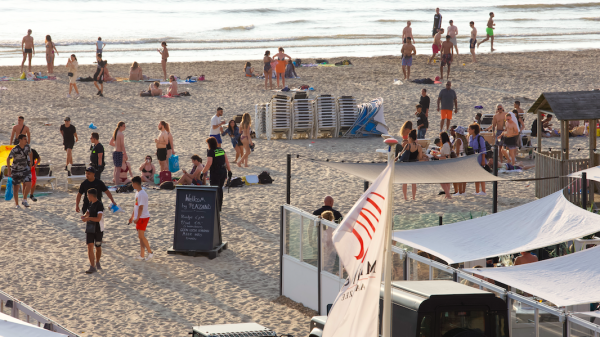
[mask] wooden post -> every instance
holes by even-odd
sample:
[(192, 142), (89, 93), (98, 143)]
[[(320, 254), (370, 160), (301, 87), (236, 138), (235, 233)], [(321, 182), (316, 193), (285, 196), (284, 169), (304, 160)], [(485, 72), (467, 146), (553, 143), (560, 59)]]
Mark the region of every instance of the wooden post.
[[(589, 120), (589, 165), (590, 168), (596, 166), (594, 149), (596, 149), (596, 138), (597, 140), (596, 133), (596, 124), (597, 120)], [(595, 181), (591, 181), (589, 191), (589, 201), (592, 208), (594, 205)]]
[(537, 152), (540, 153), (541, 153), (542, 149), (542, 132), (543, 128), (542, 127), (542, 115), (541, 111), (537, 110)]

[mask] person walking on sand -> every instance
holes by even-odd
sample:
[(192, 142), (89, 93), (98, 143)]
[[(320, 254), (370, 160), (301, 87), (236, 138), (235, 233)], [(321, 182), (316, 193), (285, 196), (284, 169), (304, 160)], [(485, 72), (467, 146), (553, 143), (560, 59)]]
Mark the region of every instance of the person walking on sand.
[(454, 25), (453, 24), (453, 20), (450, 20), (449, 22), (450, 26), (448, 28), (448, 32), (447, 34), (451, 36), (450, 42), (452, 42), (453, 46), (456, 51), (456, 53), (457, 57), (459, 53), (458, 50), (457, 43), (458, 27)]
[[(136, 176), (132, 178), (132, 187), (136, 190), (134, 208), (128, 223), (134, 223), (137, 231), (140, 245), (140, 255), (134, 258), (137, 260), (143, 260), (148, 261), (153, 258), (153, 253), (146, 237), (145, 236), (146, 229), (150, 218), (150, 214), (148, 208), (148, 195), (142, 188), (142, 180), (140, 176)], [(149, 251), (147, 257), (145, 257), (145, 250)]]
[(223, 132), (223, 128), (222, 126), (227, 123), (220, 118), (223, 116), (223, 109), (220, 107), (218, 107), (216, 113), (211, 119), (211, 125), (209, 133), (209, 137), (213, 137), (217, 140), (218, 146), (219, 147), (221, 147), (222, 142), (221, 135)]
[(9, 144), (16, 145), (20, 144), (19, 143), (19, 138), (17, 138), (21, 135), (26, 135), (27, 144), (30, 144), (31, 137), (30, 136), (30, 131), (29, 127), (24, 124), (24, 117), (19, 115), (17, 125), (13, 126), (10, 138)]
[[(444, 131), (444, 120), (446, 123), (446, 132), (450, 127), (450, 122), (452, 119), (452, 109), (454, 104), (456, 114), (458, 112), (457, 101), (457, 97), (455, 91), (451, 89), (451, 83), (449, 80), (446, 84), (446, 88), (441, 90), (438, 97), (437, 104), (437, 111), (441, 113), (440, 132)], [(440, 107), (440, 102), (441, 104), (441, 110)]]
[(31, 66), (32, 56), (35, 55), (34, 40), (32, 36), (31, 37), (32, 31), (33, 30), (29, 29), (28, 28), (27, 35), (23, 37), (22, 42), (22, 46), (23, 59), (21, 67), (21, 75), (23, 72), (24, 63), (28, 57), (28, 72), (31, 72)]
[(167, 60), (169, 56), (168, 47), (167, 49), (167, 44), (164, 40), (161, 44), (162, 48), (162, 51), (161, 49), (157, 49), (157, 50), (161, 55), (162, 57), (161, 62), (164, 78), (165, 82), (167, 79), (167, 73), (166, 68)]
[(94, 86), (98, 89), (98, 93), (96, 94), (103, 98), (103, 85), (104, 71), (105, 63), (102, 59), (102, 54), (98, 54), (96, 55), (97, 63), (97, 69), (93, 77), (94, 81)]
[(55, 55), (53, 54), (59, 55), (59, 54), (54, 43), (53, 43), (50, 35), (46, 35), (45, 41), (46, 53), (47, 68), (49, 76), (54, 74), (54, 63)]
[[(8, 172), (8, 176), (12, 178), (13, 184), (13, 189), (15, 205), (15, 208), (19, 209), (20, 207), (18, 203), (19, 191), (20, 185), (23, 184), (23, 194), (22, 205), (28, 208), (27, 196), (31, 186), (32, 175), (31, 174), (31, 167), (33, 167), (33, 156), (30, 147), (27, 143), (27, 136), (22, 134), (18, 136), (19, 143), (10, 151), (6, 161), (6, 165)], [(12, 158), (12, 167), (10, 162)]]
[(100, 38), (99, 36), (98, 39), (96, 43), (96, 54), (102, 54), (103, 50), (106, 45), (102, 40), (101, 36)]
[(473, 64), (478, 62), (476, 60), (475, 47), (477, 43), (477, 30), (475, 27), (474, 21), (471, 21), (470, 24), (471, 29), (470, 42), (470, 51), (472, 55)]
[(281, 77), (282, 83), (281, 89), (285, 87), (285, 72), (287, 63), (285, 59), (288, 58), (288, 60), (292, 60), (290, 56), (284, 53), (284, 51), (283, 47), (279, 47), (278, 49), (278, 53), (273, 56), (273, 59), (277, 58), (277, 65), (275, 66), (277, 85), (278, 90), (280, 88), (279, 84), (279, 80)]
[(251, 152), (254, 145), (251, 138), (251, 116), (247, 113), (243, 113), (242, 120), (240, 126), (240, 140), (242, 143), (244, 154), (240, 160), (237, 164), (240, 168), (243, 163), (245, 167), (248, 167), (248, 158)]
[(416, 51), (415, 47), (412, 43), (412, 39), (410, 36), (406, 38), (406, 43), (404, 43), (401, 49), (402, 59), (402, 69), (405, 81), (410, 79), (410, 69), (412, 65), (413, 56), (416, 55)]
[(441, 28), (442, 22), (442, 16), (440, 13), (439, 8), (436, 8), (436, 13), (434, 16), (433, 31), (432, 36), (435, 36)]
[(116, 148), (112, 155), (113, 159), (114, 168), (113, 175), (113, 181), (117, 184), (119, 180), (120, 172), (123, 162), (128, 160), (125, 147), (124, 135), (123, 133), (126, 128), (125, 122), (120, 121), (114, 131), (109, 145), (110, 145)]
[(70, 98), (72, 89), (75, 89), (76, 94), (74, 98), (78, 98), (79, 96), (78, 88), (76, 82), (77, 77), (78, 73), (78, 62), (76, 57), (73, 53), (68, 60), (66, 67), (68, 69), (69, 85), (69, 93), (67, 94), (67, 98)]
[(90, 140), (92, 144), (90, 147), (90, 163), (91, 167), (95, 169), (94, 175), (97, 180), (101, 181), (101, 175), (104, 170), (105, 166), (105, 156), (104, 149), (103, 145), (99, 141), (99, 134), (94, 131), (91, 135)]
[(439, 29), (435, 35), (434, 36), (434, 40), (432, 45), (432, 49), (433, 53), (431, 58), (429, 59), (428, 64), (431, 64), (435, 57), (440, 51), (442, 42), (441, 41), (441, 37), (444, 33), (444, 29)]
[(168, 171), (167, 157), (168, 155), (167, 145), (169, 141), (168, 133), (165, 126), (167, 122), (160, 121), (157, 127), (159, 131), (159, 136), (155, 140), (156, 145), (157, 149), (156, 155), (158, 160), (159, 160), (160, 172)]
[(403, 29), (402, 38), (403, 44), (406, 44), (409, 37), (413, 42), (415, 41), (413, 35), (411, 25), (411, 21), (407, 21), (407, 26)]
[(269, 82), (271, 91), (273, 89), (272, 78), (272, 73), (273, 69), (272, 68), (271, 63), (273, 60), (270, 56), (270, 52), (271, 51), (267, 50), (264, 55), (263, 59), (264, 65), (265, 86), (265, 90), (268, 90), (267, 85), (267, 81)]
[(487, 23), (486, 34), (486, 38), (477, 44), (477, 48), (478, 47), (483, 43), (491, 39), (491, 52), (496, 51), (493, 47), (494, 39), (494, 35), (495, 23), (493, 22), (494, 14), (493, 12), (490, 12), (489, 15), (490, 16)]
[[(101, 269), (100, 260), (102, 253), (102, 247), (101, 249), (104, 227), (104, 221), (103, 217), (104, 209), (102, 202), (97, 197), (97, 190), (91, 187), (86, 193), (90, 203), (88, 210), (81, 218), (82, 222), (86, 222), (86, 243), (88, 250), (88, 256), (90, 264), (90, 268), (86, 272), (86, 274), (91, 274)], [(94, 245), (96, 247), (96, 251), (94, 254)]]
[(68, 165), (73, 165), (72, 151), (75, 144), (79, 140), (77, 135), (75, 126), (71, 125), (70, 117), (66, 117), (64, 120), (64, 124), (60, 126), (60, 131), (63, 138), (63, 142), (64, 148), (67, 154), (66, 158), (66, 162), (65, 171), (68, 171)]
[(442, 42), (441, 49), (441, 53), (440, 76), (440, 80), (444, 80), (443, 76), (444, 66), (448, 65), (447, 66), (447, 79), (449, 79), (450, 70), (454, 52), (453, 46), (450, 35), (446, 35), (446, 41)]

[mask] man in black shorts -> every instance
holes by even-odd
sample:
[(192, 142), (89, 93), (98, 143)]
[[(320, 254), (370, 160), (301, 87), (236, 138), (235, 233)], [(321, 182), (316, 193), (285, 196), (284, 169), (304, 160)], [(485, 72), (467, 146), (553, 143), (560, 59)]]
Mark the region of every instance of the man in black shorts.
[(90, 148), (90, 165), (96, 170), (95, 175), (96, 180), (101, 180), (101, 175), (103, 171), (105, 166), (104, 155), (104, 149), (103, 145), (99, 141), (99, 134), (95, 132), (91, 134), (90, 140), (92, 144)]
[[(81, 218), (82, 221), (86, 223), (86, 243), (88, 250), (88, 256), (90, 264), (90, 268), (86, 272), (88, 275), (101, 269), (100, 260), (102, 252), (101, 246), (103, 237), (104, 223), (103, 215), (104, 209), (102, 202), (97, 197), (97, 193), (96, 189), (92, 188), (87, 191), (87, 198), (89, 199), (90, 203), (88, 210)], [(94, 254), (94, 245), (96, 247), (96, 251)]]
[[(76, 212), (82, 211), (83, 215), (87, 212), (90, 204), (90, 201), (87, 196), (87, 191), (92, 188), (96, 190), (98, 200), (102, 201), (102, 192), (105, 192), (113, 204), (116, 205), (116, 204), (111, 193), (106, 186), (102, 181), (95, 178), (95, 169), (92, 167), (88, 167), (86, 170), (86, 179), (81, 184), (78, 193), (76, 197)], [(82, 195), (84, 196), (83, 205), (82, 209), (79, 208), (79, 205)]]
[(65, 170), (68, 171), (68, 164), (73, 165), (72, 152), (75, 142), (78, 142), (78, 138), (75, 126), (71, 125), (70, 117), (66, 117), (64, 120), (64, 124), (60, 126), (60, 131), (63, 137), (63, 142), (64, 148), (67, 153)]
[[(103, 85), (104, 67), (106, 63), (102, 60), (102, 54), (97, 54), (97, 68), (96, 73), (95, 73), (93, 78), (95, 87), (99, 90), (97, 94), (98, 95), (102, 97), (103, 97)], [(97, 85), (100, 84), (100, 86)]]

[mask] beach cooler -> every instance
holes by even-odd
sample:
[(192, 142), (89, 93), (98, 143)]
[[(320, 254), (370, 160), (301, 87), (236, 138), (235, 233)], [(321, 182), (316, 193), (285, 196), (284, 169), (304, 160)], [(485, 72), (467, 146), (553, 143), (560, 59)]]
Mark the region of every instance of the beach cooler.
[(162, 184), (164, 182), (168, 181), (172, 181), (171, 172), (169, 171), (161, 171), (160, 174), (160, 179), (159, 183)]

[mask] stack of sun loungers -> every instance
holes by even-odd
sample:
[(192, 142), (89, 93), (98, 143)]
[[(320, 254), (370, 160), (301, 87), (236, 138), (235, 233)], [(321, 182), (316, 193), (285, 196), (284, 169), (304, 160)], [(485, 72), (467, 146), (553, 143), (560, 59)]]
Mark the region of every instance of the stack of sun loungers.
[(291, 139), (292, 133), (292, 108), (291, 97), (280, 95), (275, 95), (271, 100), (268, 107), (266, 119), (266, 131), (267, 139), (269, 140), (274, 136), (281, 134), (286, 134), (287, 139)]
[(312, 100), (307, 98), (305, 99), (294, 99), (292, 102), (293, 112), (293, 116), (292, 135), (306, 134), (309, 138), (315, 138), (314, 127), (314, 120), (313, 105)]
[(338, 118), (338, 131), (335, 133), (338, 134), (343, 133), (350, 129), (354, 124), (358, 116), (358, 109), (355, 98), (351, 96), (339, 96), (336, 101), (337, 114)]
[(330, 95), (320, 95), (315, 98), (313, 103), (315, 116), (315, 124), (314, 128), (316, 137), (323, 134), (329, 134), (333, 137), (337, 137), (338, 125), (338, 121), (336, 105), (336, 100)]
[(264, 103), (260, 104), (255, 104), (255, 117), (253, 123), (255, 129), (256, 139), (264, 136), (266, 137), (267, 131), (266, 124), (266, 120), (267, 112), (269, 108), (269, 103)]

